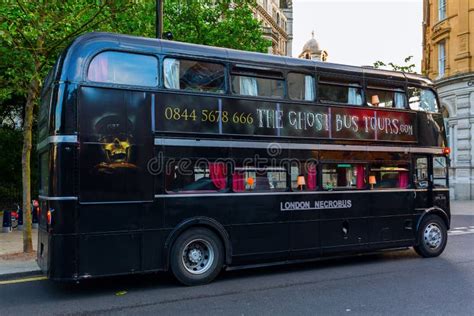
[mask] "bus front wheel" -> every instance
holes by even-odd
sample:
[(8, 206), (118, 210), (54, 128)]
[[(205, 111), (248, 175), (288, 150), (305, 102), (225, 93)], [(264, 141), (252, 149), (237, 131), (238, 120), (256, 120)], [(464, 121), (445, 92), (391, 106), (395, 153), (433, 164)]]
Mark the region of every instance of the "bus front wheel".
[(170, 261), (171, 265), (171, 269), (175, 277), (182, 283), (186, 285), (197, 285), (209, 283), (217, 276), (223, 267), (224, 255), (224, 249), (221, 241), (216, 234), (209, 230), (204, 228), (192, 228), (181, 234), (176, 240), (172, 248)]
[(436, 215), (432, 214), (426, 216), (422, 221), (419, 228), (418, 233), (418, 241), (417, 246), (414, 247), (415, 251), (421, 256), (426, 258), (439, 256), (443, 252), (447, 242), (447, 229), (446, 225), (442, 219)]

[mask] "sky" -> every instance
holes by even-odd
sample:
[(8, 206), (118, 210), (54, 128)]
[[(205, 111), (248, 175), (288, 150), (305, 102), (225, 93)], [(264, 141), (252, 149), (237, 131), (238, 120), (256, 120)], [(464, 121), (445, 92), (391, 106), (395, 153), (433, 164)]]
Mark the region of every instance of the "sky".
[(375, 61), (392, 62), (399, 65), (404, 65), (404, 59), (413, 54), (412, 62), (416, 64), (416, 71), (420, 73), (422, 50), (422, 0), (293, 0), (293, 37), (293, 57), (297, 57), (301, 52), (304, 45), (311, 37), (311, 33), (314, 29), (316, 39), (319, 43), (321, 48), (328, 52), (328, 61), (332, 62), (359, 66), (366, 65), (372, 65)]

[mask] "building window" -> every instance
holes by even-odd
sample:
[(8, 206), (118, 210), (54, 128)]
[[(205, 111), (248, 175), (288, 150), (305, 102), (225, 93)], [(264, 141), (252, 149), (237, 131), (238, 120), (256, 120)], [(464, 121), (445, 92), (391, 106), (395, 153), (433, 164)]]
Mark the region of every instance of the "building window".
[(439, 21), (444, 20), (446, 17), (446, 13), (447, 1), (445, 0), (438, 0), (438, 13)]
[(438, 75), (439, 77), (443, 77), (445, 75), (446, 63), (446, 43), (443, 41), (438, 44)]

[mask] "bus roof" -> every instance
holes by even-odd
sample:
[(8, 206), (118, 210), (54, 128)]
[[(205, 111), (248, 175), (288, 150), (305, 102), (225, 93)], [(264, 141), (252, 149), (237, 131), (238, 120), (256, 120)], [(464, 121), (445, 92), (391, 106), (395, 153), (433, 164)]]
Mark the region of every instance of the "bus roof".
[(111, 33), (95, 32), (82, 35), (76, 38), (66, 50), (62, 56), (63, 63), (61, 69), (55, 76), (57, 80), (63, 81), (80, 82), (86, 79), (86, 66), (95, 55), (102, 51), (109, 50), (118, 50), (130, 52), (149, 54), (171, 54), (181, 56), (188, 56), (222, 60), (237, 63), (263, 65), (288, 69), (295, 68), (305, 69), (318, 72), (338, 72), (360, 77), (401, 81), (424, 86), (432, 86), (432, 82), (425, 77), (415, 74), (371, 68), (332, 63), (261, 53), (222, 48), (181, 42)]

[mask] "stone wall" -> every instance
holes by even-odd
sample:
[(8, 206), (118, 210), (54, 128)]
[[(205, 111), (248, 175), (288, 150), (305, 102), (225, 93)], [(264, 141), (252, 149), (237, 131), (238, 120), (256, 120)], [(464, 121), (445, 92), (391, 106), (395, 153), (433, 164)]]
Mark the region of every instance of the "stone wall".
[(451, 160), (450, 178), (451, 198), (462, 200), (470, 200), (474, 199), (474, 73), (464, 75), (453, 77), (443, 80), (437, 81), (436, 84), (442, 106), (446, 108), (449, 115), (447, 119), (448, 131), (448, 142), (452, 152), (450, 156)]

